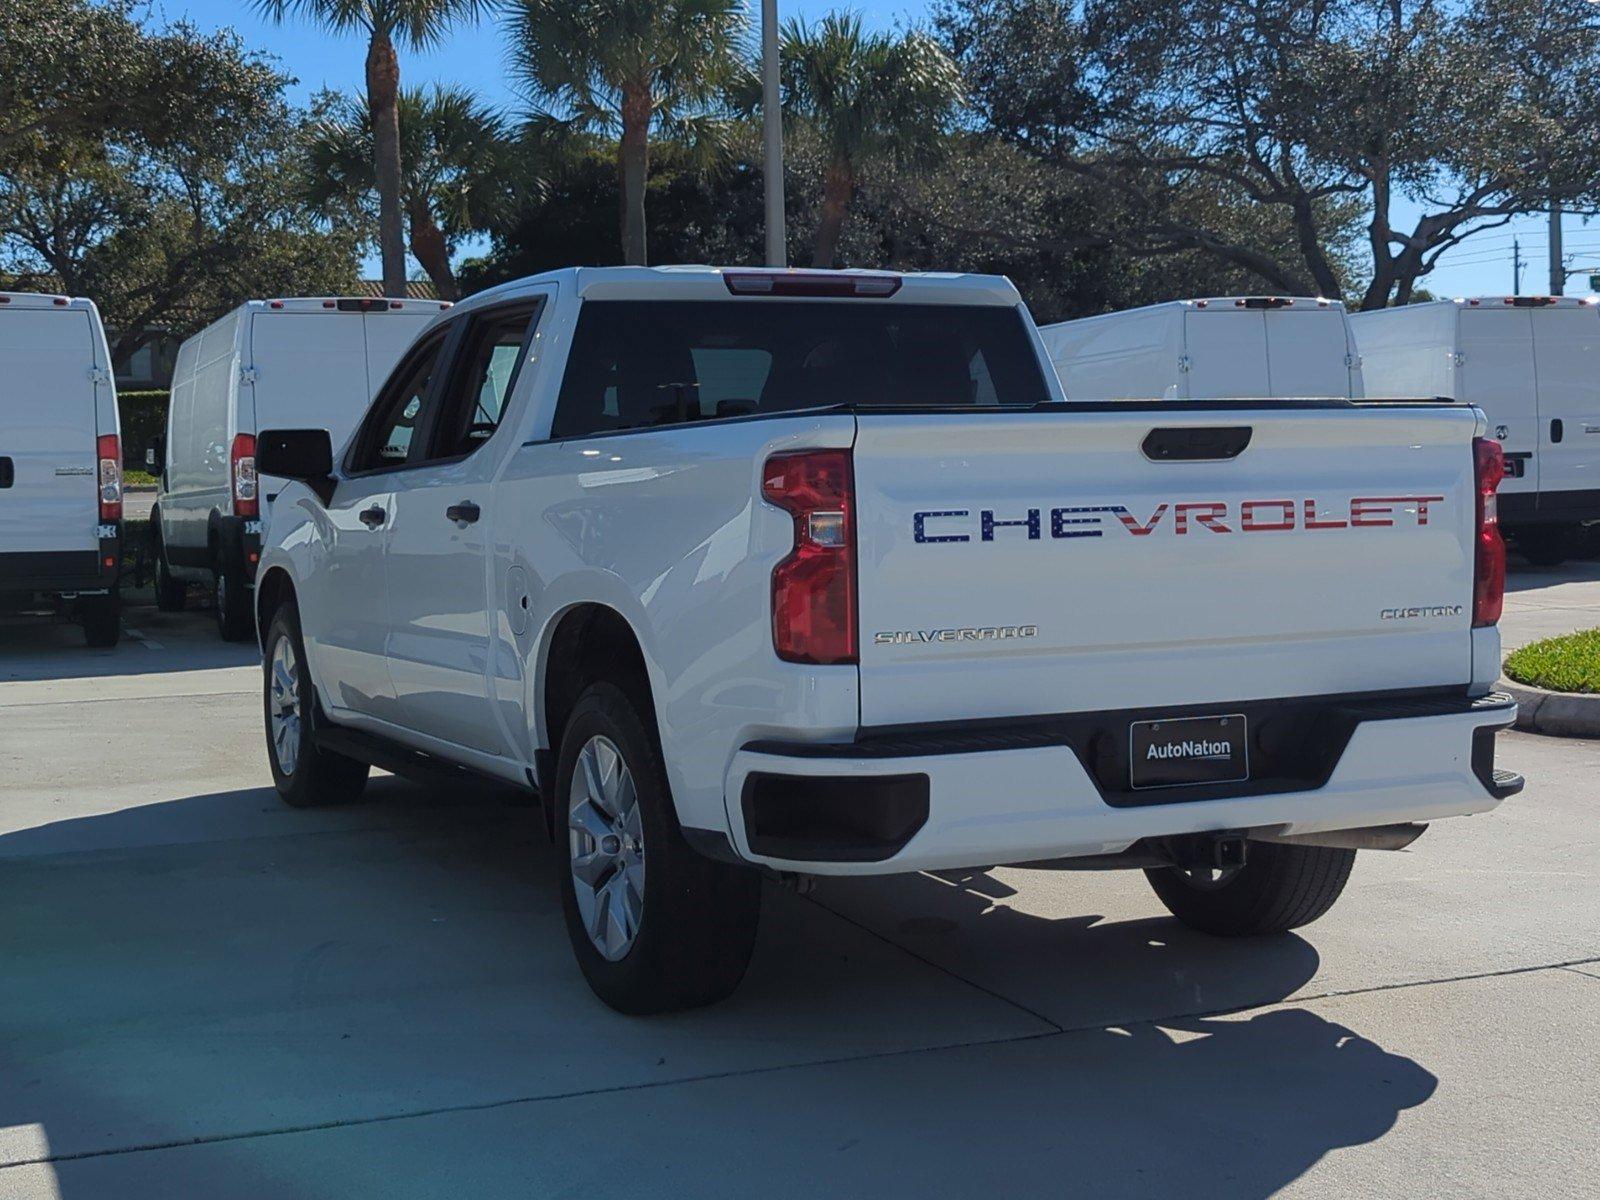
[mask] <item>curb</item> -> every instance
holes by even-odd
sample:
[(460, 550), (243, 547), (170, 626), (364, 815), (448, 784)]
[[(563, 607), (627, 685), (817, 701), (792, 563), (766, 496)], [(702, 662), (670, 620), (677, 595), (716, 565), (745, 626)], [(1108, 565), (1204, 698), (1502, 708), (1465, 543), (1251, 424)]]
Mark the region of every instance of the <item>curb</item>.
[(1502, 677), (1495, 686), (1495, 690), (1507, 693), (1517, 701), (1518, 707), (1515, 729), (1553, 736), (1600, 738), (1600, 695), (1592, 695), (1554, 692), (1514, 682)]

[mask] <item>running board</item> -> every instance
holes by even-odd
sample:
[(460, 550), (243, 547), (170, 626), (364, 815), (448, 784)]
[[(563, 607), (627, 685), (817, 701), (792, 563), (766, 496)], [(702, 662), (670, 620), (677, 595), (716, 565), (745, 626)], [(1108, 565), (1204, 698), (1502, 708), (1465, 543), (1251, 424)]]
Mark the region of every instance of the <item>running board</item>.
[(381, 736), (342, 727), (324, 727), (315, 732), (314, 739), (318, 747), (351, 758), (422, 784), (436, 786), (493, 784), (508, 791), (528, 792), (501, 777), (448, 761)]

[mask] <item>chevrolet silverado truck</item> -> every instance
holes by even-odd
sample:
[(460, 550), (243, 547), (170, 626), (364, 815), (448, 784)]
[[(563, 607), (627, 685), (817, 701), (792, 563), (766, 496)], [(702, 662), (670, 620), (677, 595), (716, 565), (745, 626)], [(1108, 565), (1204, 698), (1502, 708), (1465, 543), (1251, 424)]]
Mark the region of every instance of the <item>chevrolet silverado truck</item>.
[(325, 430), (262, 430), (259, 471), (286, 479), (265, 534), (256, 599), (270, 768), (284, 801), (307, 806), (353, 798), (375, 765), (401, 773), (486, 776), (537, 793), (560, 854), (565, 919), (581, 971), (605, 1003), (635, 1014), (711, 1003), (735, 989), (752, 953), (764, 876), (867, 875), (1033, 862), (1140, 869), (1177, 919), (1216, 936), (1276, 934), (1317, 919), (1344, 889), (1358, 849), (1399, 849), (1436, 819), (1490, 811), (1523, 782), (1494, 763), (1495, 734), (1514, 720), (1513, 701), (1495, 693), (1505, 558), (1495, 514), (1502, 459), (1478, 409), (1454, 402), (1266, 399), (1073, 403), (1062, 391), (1019, 294), (1001, 277), (688, 268), (567, 269), (478, 293), (425, 328), (337, 455)]

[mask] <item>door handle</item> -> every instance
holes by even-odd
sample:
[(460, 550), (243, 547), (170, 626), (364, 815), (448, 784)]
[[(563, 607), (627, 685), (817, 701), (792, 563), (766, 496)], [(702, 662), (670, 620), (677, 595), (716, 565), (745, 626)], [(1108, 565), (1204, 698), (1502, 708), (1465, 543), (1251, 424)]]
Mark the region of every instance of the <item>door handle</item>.
[(462, 524), (469, 524), (477, 522), (481, 515), (480, 507), (475, 503), (468, 500), (457, 504), (449, 506), (446, 510), (446, 515), (449, 520)]
[(1550, 423), (1550, 439), (1552, 443), (1559, 443), (1563, 440), (1564, 434), (1564, 422), (1560, 419), (1553, 419)]
[(358, 519), (370, 529), (374, 529), (383, 523), (386, 517), (386, 510), (382, 507), (375, 504), (357, 514)]
[(15, 473), (13, 460), (9, 457), (0, 457), (0, 489), (9, 488), (14, 485)]

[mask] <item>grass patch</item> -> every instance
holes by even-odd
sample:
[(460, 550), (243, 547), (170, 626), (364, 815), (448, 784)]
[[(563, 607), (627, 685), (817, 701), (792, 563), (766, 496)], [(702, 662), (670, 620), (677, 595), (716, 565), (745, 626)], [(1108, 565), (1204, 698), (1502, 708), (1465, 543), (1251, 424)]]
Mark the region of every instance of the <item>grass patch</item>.
[(124, 483), (126, 487), (149, 488), (154, 488), (158, 486), (159, 480), (155, 475), (147, 471), (140, 469), (124, 468)]
[(1506, 660), (1504, 666), (1506, 675), (1514, 681), (1554, 691), (1577, 693), (1600, 693), (1600, 628), (1537, 642), (1513, 652)]

